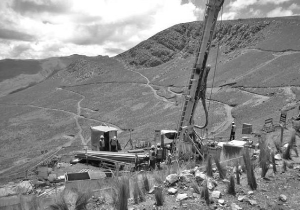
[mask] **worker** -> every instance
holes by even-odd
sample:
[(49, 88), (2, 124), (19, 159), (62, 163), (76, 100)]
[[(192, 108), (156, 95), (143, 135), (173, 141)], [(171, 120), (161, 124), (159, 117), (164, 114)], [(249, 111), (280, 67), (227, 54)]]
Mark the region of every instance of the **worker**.
[(155, 170), (155, 165), (156, 159), (155, 161), (156, 157), (155, 151), (155, 147), (156, 146), (152, 145), (149, 154), (150, 152), (149, 157), (149, 164), (150, 170)]
[(169, 145), (166, 146), (167, 158), (166, 163), (167, 165), (171, 165), (172, 161), (171, 146)]
[(163, 148), (161, 148), (161, 144), (159, 143), (157, 144), (156, 157), (156, 163), (159, 170), (160, 168), (160, 163), (162, 162), (163, 156)]
[(236, 139), (235, 138), (235, 136), (236, 126), (234, 122), (232, 122), (231, 131), (230, 136), (230, 140), (229, 141)]
[(104, 151), (105, 149), (105, 144), (104, 137), (105, 136), (101, 135), (99, 141), (99, 149), (100, 151)]
[(118, 151), (118, 140), (115, 135), (110, 141), (111, 149), (111, 151), (116, 152)]

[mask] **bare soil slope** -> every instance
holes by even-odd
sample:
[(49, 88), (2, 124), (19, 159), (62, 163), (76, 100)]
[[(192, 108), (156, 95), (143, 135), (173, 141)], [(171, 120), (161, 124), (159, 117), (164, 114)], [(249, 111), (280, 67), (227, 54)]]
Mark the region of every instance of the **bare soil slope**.
[[(4, 93), (0, 99), (0, 111), (2, 118), (0, 125), (1, 176), (13, 175), (17, 177), (27, 168), (45, 157), (40, 151), (47, 149), (49, 154), (56, 151), (62, 146), (76, 146), (69, 150), (81, 149), (82, 145), (89, 144), (91, 125), (113, 125), (120, 129), (119, 138), (124, 146), (130, 135), (122, 130), (126, 128), (134, 128), (132, 135), (134, 141), (144, 140), (153, 141), (155, 129), (176, 129), (183, 100), (182, 94), (189, 79), (194, 58), (193, 54), (199, 40), (202, 23), (192, 22), (176, 25), (157, 34), (133, 48), (113, 58), (102, 56), (91, 57), (76, 55), (68, 57), (48, 59), (48, 71), (36, 84), (8, 95)], [(241, 137), (241, 123), (253, 123), (255, 131), (259, 131), (266, 118), (273, 117), (275, 123), (278, 123), (281, 109), (289, 110), (288, 119), (298, 112), (294, 108), (299, 105), (300, 93), (299, 83), (300, 57), (299, 37), (294, 34), (300, 34), (299, 17), (289, 17), (285, 18), (239, 20), (219, 22), (208, 62), (212, 67), (209, 76), (209, 83), (207, 93), (209, 112), (209, 121), (208, 132), (212, 135), (229, 137), (230, 122), (234, 119), (238, 125), (237, 138)], [(202, 124), (204, 118), (201, 106), (198, 106), (195, 118), (197, 124)], [(25, 72), (21, 72), (16, 77), (10, 78), (11, 82)], [(215, 72), (216, 56), (218, 65)]]

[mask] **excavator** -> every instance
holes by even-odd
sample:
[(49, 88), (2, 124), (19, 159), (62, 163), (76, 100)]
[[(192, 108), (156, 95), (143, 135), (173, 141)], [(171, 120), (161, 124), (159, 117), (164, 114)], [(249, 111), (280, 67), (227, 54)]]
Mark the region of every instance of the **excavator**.
[[(224, 0), (209, 0), (206, 6), (203, 31), (199, 46), (196, 51), (196, 55), (195, 60), (185, 96), (185, 98), (180, 118), (177, 129), (177, 137), (174, 143), (174, 148), (173, 152), (176, 151), (176, 155), (180, 158), (188, 159), (186, 158), (196, 150), (196, 151), (203, 159), (209, 149), (207, 143), (206, 146), (200, 137), (195, 130), (195, 128), (199, 129), (203, 129), (207, 127), (208, 123), (208, 112), (205, 99), (206, 95), (207, 78), (210, 70), (210, 66), (207, 66), (207, 61), (216, 24), (218, 16), (218, 14), (222, 7)], [(204, 109), (205, 117), (205, 121), (204, 125), (200, 126), (194, 124), (194, 120), (195, 110), (200, 100)]]

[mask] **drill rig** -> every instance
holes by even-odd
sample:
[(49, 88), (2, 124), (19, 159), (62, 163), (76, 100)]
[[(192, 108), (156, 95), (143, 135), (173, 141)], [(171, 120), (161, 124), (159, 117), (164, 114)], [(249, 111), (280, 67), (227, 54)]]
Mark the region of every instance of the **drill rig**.
[[(194, 148), (199, 155), (204, 159), (204, 154), (206, 149), (202, 141), (195, 131), (194, 128), (204, 129), (208, 123), (208, 112), (206, 106), (206, 99), (205, 101), (207, 79), (210, 67), (206, 65), (216, 24), (219, 12), (225, 0), (209, 0), (206, 6), (203, 31), (199, 46), (196, 52), (196, 56), (188, 86), (179, 123), (178, 123), (176, 144), (175, 144), (177, 155), (180, 157), (187, 155), (192, 154), (192, 148)], [(194, 125), (194, 117), (195, 111), (199, 101), (201, 101), (205, 114), (205, 124), (201, 126)], [(198, 137), (198, 141), (196, 140)]]

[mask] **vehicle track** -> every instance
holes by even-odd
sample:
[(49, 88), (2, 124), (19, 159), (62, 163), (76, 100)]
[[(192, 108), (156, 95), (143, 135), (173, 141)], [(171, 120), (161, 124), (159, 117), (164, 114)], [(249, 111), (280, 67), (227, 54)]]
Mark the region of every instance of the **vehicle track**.
[(134, 69), (134, 68), (127, 65), (126, 63), (119, 59), (115, 58), (118, 62), (122, 63), (125, 69), (127, 70), (138, 74), (146, 80), (146, 84), (143, 84), (146, 86), (150, 88), (153, 93), (155, 98), (159, 100), (170, 104), (175, 105), (175, 102), (170, 101), (164, 97), (160, 96), (156, 93), (156, 91), (150, 84), (150, 80), (145, 76), (141, 73), (135, 70)]

